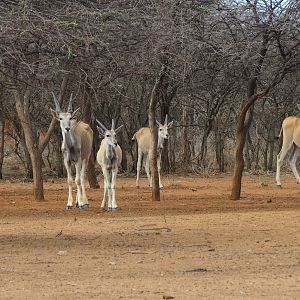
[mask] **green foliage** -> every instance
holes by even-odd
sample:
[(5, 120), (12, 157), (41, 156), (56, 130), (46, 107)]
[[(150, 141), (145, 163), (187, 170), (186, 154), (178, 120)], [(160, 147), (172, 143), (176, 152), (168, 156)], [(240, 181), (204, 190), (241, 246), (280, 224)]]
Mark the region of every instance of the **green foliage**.
[(57, 20), (53, 22), (56, 24), (62, 26), (71, 28), (75, 28), (79, 26), (79, 25), (76, 20), (74, 21), (73, 21)]
[(109, 18), (113, 18), (117, 17), (120, 13), (116, 10), (110, 9), (102, 9), (104, 10), (99, 10), (95, 12), (95, 15), (105, 20)]
[(73, 58), (74, 58), (74, 54), (71, 48), (69, 47), (68, 46), (67, 53), (67, 59), (70, 60)]

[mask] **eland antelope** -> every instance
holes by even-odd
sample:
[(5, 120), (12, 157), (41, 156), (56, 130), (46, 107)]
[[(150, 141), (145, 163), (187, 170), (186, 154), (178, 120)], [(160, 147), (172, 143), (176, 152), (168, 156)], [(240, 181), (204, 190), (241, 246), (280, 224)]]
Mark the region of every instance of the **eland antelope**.
[(75, 181), (77, 188), (76, 204), (80, 208), (85, 208), (89, 207), (85, 189), (85, 173), (89, 157), (91, 152), (93, 139), (93, 132), (89, 125), (83, 122), (77, 122), (76, 118), (79, 108), (73, 111), (72, 106), (72, 94), (70, 98), (67, 112), (62, 112), (58, 100), (52, 92), (55, 104), (55, 110), (51, 109), (52, 115), (59, 121), (61, 129), (63, 140), (61, 149), (63, 154), (64, 162), (67, 171), (68, 195), (67, 209), (71, 209), (73, 207), (72, 186), (73, 180), (71, 170), (71, 163), (75, 162), (76, 176)]
[(280, 173), (280, 169), (287, 154), (290, 149), (291, 151), (289, 161), (290, 166), (298, 184), (300, 183), (300, 178), (296, 166), (297, 157), (300, 155), (300, 118), (295, 116), (291, 116), (284, 119), (280, 132), (279, 138), (282, 142), (281, 151), (278, 153), (277, 158), (276, 182), (277, 186), (281, 188)]
[(122, 160), (122, 152), (121, 148), (118, 144), (116, 138), (116, 133), (121, 129), (123, 125), (122, 125), (115, 129), (115, 123), (113, 119), (112, 122), (111, 128), (109, 131), (100, 121), (96, 120), (100, 127), (97, 126), (100, 135), (104, 137), (101, 142), (100, 147), (97, 153), (97, 161), (99, 164), (101, 166), (104, 178), (104, 192), (103, 199), (100, 207), (104, 210), (106, 201), (106, 194), (108, 194), (108, 210), (114, 211), (118, 208), (115, 196), (115, 192), (116, 178), (118, 171), (120, 165)]
[[(134, 135), (132, 139), (137, 141), (138, 151), (137, 172), (136, 187), (139, 188), (139, 175), (141, 167), (142, 159), (143, 159), (144, 166), (147, 176), (150, 188), (152, 184), (150, 172), (150, 161), (151, 137), (150, 128), (146, 127), (147, 128), (142, 128), (137, 131)], [(169, 138), (168, 129), (170, 129), (174, 121), (168, 122), (168, 116), (166, 115), (164, 124), (159, 123), (156, 119), (156, 121), (158, 128), (158, 138), (157, 153), (158, 157), (157, 158), (157, 162), (159, 178), (159, 182), (160, 188), (164, 188), (163, 187), (160, 176), (161, 162), (161, 155), (162, 153), (164, 140)]]

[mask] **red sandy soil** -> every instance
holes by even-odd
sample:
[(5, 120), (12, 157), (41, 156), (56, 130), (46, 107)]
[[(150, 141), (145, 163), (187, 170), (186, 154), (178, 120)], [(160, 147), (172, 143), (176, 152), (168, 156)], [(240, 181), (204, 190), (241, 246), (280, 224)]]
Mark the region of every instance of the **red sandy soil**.
[(98, 208), (104, 190), (87, 189), (91, 208), (84, 210), (75, 209), (66, 211), (67, 186), (65, 181), (45, 182), (45, 202), (34, 202), (31, 183), (0, 181), (0, 283), (0, 299), (167, 299), (172, 296), (176, 299), (300, 299), (300, 187), (291, 176), (282, 176), (283, 189), (276, 189), (273, 176), (244, 176), (242, 199), (238, 201), (229, 200), (231, 177), (223, 175), (204, 178), (170, 176), (163, 178), (165, 188), (161, 191), (161, 202), (151, 202), (151, 191), (146, 186), (146, 179), (141, 180), (144, 188), (136, 189), (134, 178), (117, 178), (117, 199), (120, 210), (116, 212), (103, 212)]

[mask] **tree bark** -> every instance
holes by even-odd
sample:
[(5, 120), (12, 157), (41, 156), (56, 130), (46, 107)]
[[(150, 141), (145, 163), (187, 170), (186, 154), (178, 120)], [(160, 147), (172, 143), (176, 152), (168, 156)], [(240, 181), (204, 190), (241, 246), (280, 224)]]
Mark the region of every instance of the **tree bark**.
[(262, 37), (262, 41), (259, 53), (260, 54), (258, 62), (252, 77), (248, 80), (248, 99), (246, 103), (243, 107), (240, 114), (238, 121), (237, 133), (236, 144), (235, 157), (234, 172), (232, 180), (231, 200), (239, 200), (241, 192), (242, 176), (244, 168), (244, 161), (243, 152), (249, 128), (250, 127), (253, 115), (253, 106), (256, 100), (263, 96), (267, 94), (272, 87), (276, 85), (275, 81), (271, 82), (273, 83), (267, 87), (266, 90), (260, 93), (256, 93), (258, 75), (259, 75), (268, 49), (269, 33), (265, 32)]
[(201, 167), (205, 168), (207, 165), (206, 161), (207, 159), (207, 146), (208, 138), (212, 129), (213, 124), (213, 120), (214, 119), (210, 118), (205, 125), (204, 132), (202, 139), (200, 151), (200, 154), (198, 162)]
[(151, 137), (150, 160), (150, 164), (152, 180), (152, 201), (160, 201), (160, 194), (159, 179), (157, 161), (157, 153), (158, 135), (156, 123), (155, 111), (158, 101), (159, 93), (164, 76), (167, 68), (164, 63), (161, 68), (160, 72), (157, 78), (151, 94), (150, 102), (148, 112), (150, 132), (151, 132)]
[[(93, 141), (93, 143), (93, 145), (89, 159), (87, 167), (87, 177), (89, 184), (90, 188), (99, 188), (99, 184), (98, 184), (95, 170), (96, 150), (96, 146)], [(84, 122), (90, 125), (93, 130), (93, 134), (94, 136), (93, 140), (94, 142), (95, 140), (95, 132), (97, 132), (96, 128), (93, 128), (92, 115), (92, 110), (91, 105), (89, 87), (87, 83), (85, 86), (86, 90), (85, 91), (85, 98), (83, 110), (83, 122)]]
[(5, 140), (4, 142), (5, 125), (5, 120), (6, 119), (2, 118), (0, 120), (0, 179), (3, 179), (3, 175), (2, 170), (4, 159), (4, 146)]
[[(170, 172), (169, 152), (169, 145), (168, 140), (165, 140), (164, 142), (164, 146), (162, 152), (161, 163), (162, 167), (162, 171), (168, 173)], [(162, 96), (161, 103), (161, 117), (160, 117), (162, 125), (164, 123), (165, 117), (167, 114), (169, 117), (169, 104), (166, 98), (167, 97), (166, 93), (168, 85), (166, 85), (162, 88), (164, 88), (164, 95)]]
[(186, 107), (184, 107), (182, 115), (182, 120), (183, 130), (182, 134), (183, 148), (183, 165), (186, 167), (188, 167), (190, 163), (191, 154), (190, 151), (188, 135), (188, 116)]
[(247, 102), (242, 109), (238, 121), (237, 134), (235, 156), (234, 172), (233, 174), (232, 181), (231, 200), (239, 200), (241, 192), (242, 174), (244, 169), (244, 161), (243, 152), (245, 144), (246, 138), (250, 124), (250, 122), (246, 120), (246, 117), (249, 109), (252, 107), (256, 100), (257, 100), (268, 94), (271, 89), (275, 87), (278, 83), (282, 81), (287, 72), (287, 68), (284, 68), (281, 73), (277, 74), (274, 79), (272, 83), (262, 92), (256, 93), (249, 97)]
[(55, 140), (53, 144), (53, 152), (52, 150), (53, 155), (52, 159), (53, 163), (52, 163), (56, 176), (60, 177), (58, 178), (64, 177), (64, 168), (63, 157), (61, 149), (61, 136), (57, 129), (56, 131), (55, 129), (55, 135), (54, 133), (55, 139)]
[(272, 171), (273, 169), (274, 152), (275, 144), (275, 127), (273, 126), (271, 126), (270, 131), (270, 135), (269, 139), (270, 147), (268, 163), (267, 170)]
[(42, 168), (42, 157), (39, 148), (38, 139), (32, 127), (32, 123), (29, 116), (28, 109), (28, 98), (31, 91), (27, 88), (24, 98), (24, 103), (22, 103), (21, 96), (18, 91), (14, 88), (14, 92), (16, 104), (16, 110), (22, 126), (24, 133), (26, 145), (29, 152), (32, 164), (33, 171), (34, 191), (34, 198), (38, 201), (43, 201), (44, 199), (43, 181)]
[[(19, 119), (24, 133), (26, 145), (29, 152), (32, 164), (33, 173), (34, 189), (34, 196), (35, 200), (40, 201), (44, 200), (43, 178), (42, 165), (43, 165), (42, 158), (42, 154), (45, 148), (49, 142), (51, 135), (54, 130), (57, 123), (57, 119), (53, 118), (45, 136), (43, 140), (39, 142), (37, 131), (33, 122), (30, 117), (29, 104), (30, 89), (27, 85), (26, 90), (23, 98), (20, 93), (21, 92), (17, 89), (17, 85), (11, 82), (14, 87), (13, 92), (15, 100), (15, 104), (17, 113)], [(67, 82), (68, 80), (66, 75), (63, 80), (61, 86), (59, 98), (60, 103), (62, 103), (63, 96), (66, 90)]]

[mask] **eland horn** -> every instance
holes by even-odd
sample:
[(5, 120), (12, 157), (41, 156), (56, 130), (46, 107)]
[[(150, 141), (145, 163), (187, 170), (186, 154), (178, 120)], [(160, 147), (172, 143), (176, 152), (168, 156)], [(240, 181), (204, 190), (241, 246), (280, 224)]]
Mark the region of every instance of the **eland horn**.
[(53, 91), (52, 93), (55, 105), (55, 111), (57, 112), (61, 112), (60, 104), (59, 103)]
[(67, 111), (68, 113), (72, 113), (73, 112), (72, 99), (72, 95), (74, 94), (71, 93), (69, 102)]

